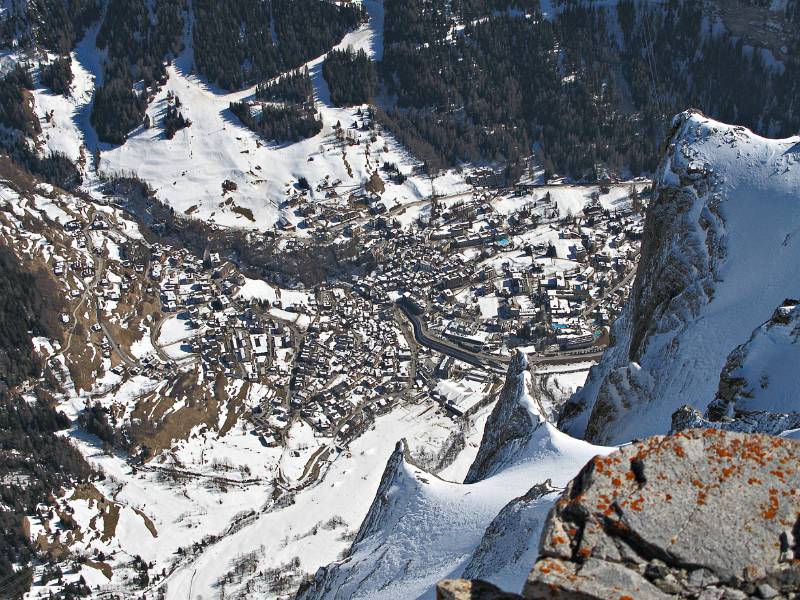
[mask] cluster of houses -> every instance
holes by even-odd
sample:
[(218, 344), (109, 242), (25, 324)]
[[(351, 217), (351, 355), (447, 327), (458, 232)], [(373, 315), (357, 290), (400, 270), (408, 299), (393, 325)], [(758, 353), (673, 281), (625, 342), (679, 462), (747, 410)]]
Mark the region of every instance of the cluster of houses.
[[(278, 293), (271, 299), (246, 299), (239, 293), (246, 281), (234, 266), (211, 253), (200, 259), (185, 251), (154, 244), (149, 246), (149, 259), (122, 260), (122, 272), (101, 274), (97, 286), (107, 307), (118, 301), (138, 278), (160, 300), (161, 318), (154, 328), (180, 321), (185, 333), (178, 343), (155, 344), (161, 364), (197, 363), (209, 377), (220, 374), (260, 384), (263, 395), (248, 415), (265, 445), (280, 445), (283, 431), (296, 419), (303, 419), (319, 434), (347, 441), (364, 429), (376, 415), (391, 408), (398, 400), (422, 393), (441, 402), (451, 412), (467, 410), (437, 388), (438, 383), (468, 377), (470, 369), (453, 368), (453, 358), (426, 350), (414, 340), (398, 305), (420, 318), (428, 334), (476, 354), (490, 357), (508, 354), (516, 346), (531, 352), (569, 352), (602, 347), (605, 329), (621, 309), (637, 262), (643, 217), (625, 202), (612, 212), (596, 198), (575, 214), (562, 215), (549, 193), (521, 201), (505, 202), (496, 192), (483, 190), (455, 200), (434, 199), (429, 210), (402, 226), (377, 190), (344, 188), (339, 180), (318, 182), (314, 201), (305, 185), (292, 191), (285, 203), (303, 217), (300, 226), (330, 238), (359, 236), (360, 251), (369, 254), (371, 268), (347, 281), (320, 285), (304, 293), (308, 300), (300, 306), (283, 307)], [(108, 228), (99, 218), (88, 226), (70, 225), (77, 239), (92, 239), (92, 233)], [(495, 174), (479, 173), (474, 184), (496, 189)], [(89, 277), (92, 261), (70, 267)], [(58, 262), (53, 270), (63, 272), (68, 267)], [(106, 357), (111, 351), (107, 343), (101, 350)], [(303, 243), (290, 236), (286, 244)]]
[[(378, 265), (370, 275), (359, 278), (355, 288), (375, 302), (395, 301), (402, 296), (415, 314), (423, 315), (428, 329), (468, 349), (503, 354), (515, 345), (542, 351), (571, 351), (595, 347), (601, 330), (619, 313), (635, 268), (642, 229), (642, 218), (637, 212), (604, 210), (598, 201), (590, 202), (579, 215), (560, 216), (548, 194), (536, 202), (525, 204), (511, 214), (501, 214), (493, 208), (487, 194), (476, 194), (471, 201), (459, 201), (443, 208), (434, 203), (426, 228), (393, 230), (375, 242), (367, 241)], [(548, 237), (557, 239), (555, 243), (542, 241)]]
[(180, 349), (186, 355), (199, 357), (202, 368), (208, 375), (221, 372), (228, 377), (240, 378), (253, 382), (265, 382), (279, 388), (288, 384), (289, 370), (279, 358), (283, 349), (292, 349), (296, 343), (295, 336), (287, 324), (269, 314), (271, 305), (238, 298), (237, 294), (245, 280), (231, 264), (222, 262), (218, 254), (211, 253), (200, 259), (183, 250), (169, 253), (157, 244), (152, 247), (149, 277), (158, 287), (162, 312), (165, 318), (176, 318), (193, 334), (184, 339)]
[(366, 409), (374, 413), (390, 408), (392, 399), (400, 395), (409, 388), (412, 358), (411, 349), (394, 319), (389, 306), (371, 302), (348, 287), (319, 286), (317, 290), (317, 312), (302, 341), (293, 369), (291, 384), (291, 406), (299, 410), (301, 416), (320, 433), (335, 432), (345, 438), (357, 429), (356, 422), (348, 423), (350, 418)]

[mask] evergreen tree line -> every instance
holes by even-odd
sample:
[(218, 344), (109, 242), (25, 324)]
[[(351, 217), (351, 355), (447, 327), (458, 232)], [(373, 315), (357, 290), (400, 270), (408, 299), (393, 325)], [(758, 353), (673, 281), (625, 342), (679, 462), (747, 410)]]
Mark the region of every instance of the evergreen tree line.
[[(636, 174), (654, 170), (671, 115), (694, 105), (714, 118), (743, 124), (763, 134), (786, 136), (798, 130), (800, 71), (796, 46), (782, 72), (769, 68), (758, 52), (753, 53), (728, 35), (703, 28), (705, 5), (685, 0), (670, 0), (660, 5), (621, 0), (617, 12), (576, 0), (566, 0), (554, 22), (539, 18), (526, 19), (509, 10), (514, 4), (491, 1), (449, 5), (443, 0), (385, 0), (385, 53), (380, 70), (382, 85), (398, 100), (376, 115), (434, 170), (467, 161), (495, 160), (518, 169), (519, 161), (535, 150), (547, 169), (578, 178), (593, 177), (599, 165)], [(458, 35), (449, 35), (460, 14), (492, 16), (466, 24)], [(623, 31), (621, 42), (614, 32)]]
[[(323, 53), (342, 38), (345, 32), (367, 19), (365, 9), (357, 4), (339, 6), (333, 3), (316, 0), (231, 0), (227, 2), (197, 0), (192, 7), (194, 14), (193, 38), (196, 67), (215, 84), (235, 90), (249, 83), (270, 78), (285, 70), (294, 68)], [(142, 123), (147, 106), (166, 79), (164, 60), (180, 52), (186, 0), (109, 0), (96, 40), (98, 49), (105, 52), (102, 83), (95, 91), (91, 120), (101, 142), (123, 144), (129, 133)], [(19, 39), (24, 31), (37, 31), (38, 41), (60, 53), (69, 52), (89, 24), (100, 18), (100, 0), (37, 0), (25, 8), (14, 6), (11, 17), (3, 21), (0, 33), (5, 40)], [(57, 92), (66, 93), (72, 80), (68, 59), (60, 59), (42, 70), (42, 81)], [(12, 120), (28, 135), (35, 134), (38, 123), (25, 118), (23, 103), (18, 93), (7, 102), (7, 115), (0, 115), (0, 120)], [(285, 113), (297, 135), (310, 123), (307, 118), (300, 119), (298, 110)], [(169, 136), (180, 127), (182, 116), (170, 110), (166, 124)], [(36, 14), (36, 28), (28, 22)], [(31, 33), (26, 39), (34, 41)], [(34, 129), (21, 128), (27, 124)]]
[(164, 132), (167, 139), (172, 139), (178, 130), (191, 126), (191, 120), (185, 118), (179, 110), (181, 106), (180, 97), (169, 92), (167, 97), (168, 103), (163, 121)]
[(7, 75), (0, 80), (0, 124), (13, 130), (17, 130), (30, 137), (41, 133), (41, 127), (38, 119), (33, 110), (31, 91), (34, 86), (30, 71), (18, 63)]
[(11, 48), (15, 41), (23, 48), (36, 42), (58, 54), (70, 52), (82, 37), (88, 27), (100, 18), (102, 4), (101, 0), (35, 0), (27, 2), (7, 2), (7, 11), (0, 23), (0, 42), (4, 47)]
[(376, 93), (377, 89), (377, 72), (373, 62), (362, 48), (356, 52), (350, 47), (343, 50), (333, 50), (327, 54), (323, 63), (323, 75), (329, 87), (333, 104), (337, 106), (351, 106), (370, 102)]
[(78, 421), (83, 429), (99, 438), (105, 451), (110, 451), (114, 446), (123, 446), (123, 441), (120, 434), (110, 421), (110, 411), (99, 403), (95, 403), (82, 412), (78, 417)]
[(300, 104), (313, 102), (313, 85), (309, 75), (308, 68), (303, 69), (290, 72), (281, 76), (276, 80), (259, 84), (256, 86), (255, 95), (256, 99), (264, 101), (275, 102), (283, 102)]
[(193, 38), (196, 64), (199, 71), (213, 83), (227, 89), (239, 89), (252, 82), (271, 78), (281, 72), (295, 68), (324, 52), (339, 41), (346, 32), (365, 20), (367, 12), (358, 4), (338, 6), (332, 3), (316, 0), (230, 0), (224, 3), (213, 0), (196, 0), (193, 4), (195, 19)]
[(230, 110), (246, 127), (259, 134), (266, 140), (285, 141), (294, 142), (314, 136), (322, 130), (322, 121), (313, 105), (300, 105), (290, 104), (282, 106), (261, 105), (254, 115), (253, 108), (246, 102), (235, 102), (230, 104)]
[(44, 64), (40, 64), (40, 79), (41, 83), (49, 88), (55, 93), (67, 96), (73, 79), (73, 74), (71, 69), (72, 63), (72, 59), (68, 56), (59, 57), (49, 63)]
[[(316, 135), (322, 129), (322, 123), (314, 106), (313, 87), (307, 68), (285, 74), (276, 80), (258, 85), (254, 94), (258, 102), (253, 105), (246, 102), (232, 103), (229, 108), (245, 126), (258, 133), (267, 140), (284, 141), (297, 141)], [(272, 102), (277, 104), (265, 104), (261, 102)]]
[(82, 184), (82, 175), (75, 163), (64, 152), (52, 151), (43, 156), (39, 156), (26, 145), (19, 145), (11, 155), (17, 160), (18, 164), (29, 171), (39, 179), (68, 191), (74, 190)]
[(48, 274), (38, 271), (31, 272), (24, 267), (10, 248), (3, 244), (0, 248), (0, 389), (12, 388), (28, 377), (38, 376), (42, 369), (31, 342), (31, 335), (41, 335), (54, 339), (60, 339), (59, 317), (63, 305), (62, 294)]
[(451, 12), (463, 22), (474, 20), (483, 17), (491, 15), (494, 13), (515, 10), (524, 13), (536, 13), (539, 7), (539, 0), (518, 0), (509, 2), (509, 0), (453, 0), (451, 3)]
[[(182, 11), (186, 0), (158, 0), (151, 4), (144, 0), (110, 0), (105, 17), (97, 34), (97, 48), (107, 52), (108, 59), (104, 66), (103, 85), (96, 89), (91, 121), (101, 141), (114, 144), (123, 144), (129, 133), (142, 123), (146, 108), (157, 90), (166, 80), (166, 71), (163, 62), (167, 55), (175, 55), (180, 51), (183, 26)], [(140, 83), (138, 91), (134, 89), (134, 83)]]
[[(708, 115), (723, 121), (744, 125), (763, 135), (782, 137), (800, 131), (800, 108), (796, 100), (800, 91), (800, 38), (796, 41), (782, 72), (768, 65), (762, 53), (746, 49), (744, 42), (726, 32), (716, 33), (712, 31), (701, 4), (671, 0), (661, 11), (629, 0), (621, 0), (619, 7), (619, 23), (623, 33), (623, 47), (618, 53), (635, 105), (650, 122), (659, 115), (647, 115), (648, 105), (666, 117), (690, 106), (698, 107)], [(648, 50), (654, 67), (650, 70), (646, 63)]]
[(10, 134), (0, 137), (0, 145), (18, 165), (47, 182), (69, 190), (78, 186), (82, 182), (80, 172), (74, 163), (64, 154), (54, 151), (40, 158), (26, 141), (24, 137), (32, 137), (42, 132), (38, 117), (34, 112), (30, 92), (33, 88), (33, 81), (28, 69), (19, 64), (0, 80), (0, 124), (10, 130)]
[(142, 94), (133, 90), (133, 82), (129, 74), (121, 72), (119, 76), (112, 78), (96, 89), (91, 116), (91, 123), (101, 141), (113, 144), (123, 144), (127, 139), (129, 132), (139, 126), (142, 122), (147, 105), (147, 98)]

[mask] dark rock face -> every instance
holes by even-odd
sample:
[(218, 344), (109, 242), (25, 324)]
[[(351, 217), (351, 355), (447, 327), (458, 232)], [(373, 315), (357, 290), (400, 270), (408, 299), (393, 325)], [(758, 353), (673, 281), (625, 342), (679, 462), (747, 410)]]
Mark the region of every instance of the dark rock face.
[(547, 520), (540, 544), (540, 556), (522, 593), (526, 598), (599, 599), (687, 597), (709, 599), (757, 597), (791, 597), (800, 590), (800, 443), (791, 440), (712, 430), (691, 430), (667, 437), (658, 436), (589, 463), (566, 490)]
[(692, 428), (712, 428), (730, 431), (749, 433), (762, 433), (772, 435), (779, 435), (786, 431), (800, 428), (800, 413), (776, 413), (763, 411), (740, 416), (735, 418), (724, 417), (719, 420), (712, 420), (707, 411), (706, 415), (688, 405), (684, 405), (672, 414), (672, 424), (670, 433), (675, 433)]
[(716, 176), (711, 165), (699, 163), (690, 158), (691, 144), (687, 150), (686, 139), (693, 135), (698, 111), (688, 111), (675, 118), (666, 146), (660, 176), (656, 178), (656, 195), (647, 213), (640, 259), (628, 302), (611, 329), (611, 344), (600, 363), (592, 368), (585, 386), (563, 406), (558, 425), (561, 430), (596, 444), (615, 444), (629, 440), (624, 424), (629, 415), (655, 398), (655, 387), (660, 379), (659, 370), (668, 366), (668, 355), (661, 355), (654, 369), (649, 365), (650, 341), (661, 336), (676, 338), (687, 323), (697, 318), (702, 307), (711, 301), (718, 263), (725, 253), (720, 240), (724, 226), (712, 199)]
[(465, 478), (465, 484), (474, 483), (488, 477), (496, 471), (500, 465), (511, 462), (515, 454), (526, 445), (535, 431), (543, 422), (533, 423), (529, 412), (519, 401), (526, 393), (526, 382), (524, 374), (528, 366), (525, 354), (517, 351), (512, 358), (506, 379), (498, 400), (487, 422), (479, 451)]
[[(638, 270), (627, 303), (611, 329), (611, 343), (600, 362), (592, 368), (585, 384), (564, 406), (557, 425), (564, 432), (597, 444), (614, 445), (668, 431), (672, 414), (688, 401), (712, 419), (753, 412), (795, 413), (800, 370), (789, 371), (785, 365), (800, 362), (800, 345), (792, 340), (791, 304), (781, 307), (768, 326), (763, 323), (786, 296), (798, 296), (797, 264), (796, 225), (790, 231), (784, 224), (797, 222), (800, 172), (796, 167), (796, 140), (766, 140), (740, 127), (718, 123), (690, 110), (675, 117), (663, 160), (654, 178), (655, 196), (648, 209)], [(757, 329), (757, 334), (745, 346), (739, 346), (749, 333)], [(771, 175), (780, 172), (784, 180)]]

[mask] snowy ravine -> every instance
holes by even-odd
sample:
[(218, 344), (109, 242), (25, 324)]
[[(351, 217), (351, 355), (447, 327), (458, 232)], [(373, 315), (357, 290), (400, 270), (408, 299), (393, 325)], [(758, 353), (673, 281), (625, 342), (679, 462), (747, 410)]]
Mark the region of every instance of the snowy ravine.
[[(567, 404), (560, 423), (563, 430), (596, 443), (617, 443), (669, 431), (672, 414), (685, 403), (704, 411), (715, 398), (728, 355), (773, 314), (786, 298), (798, 298), (797, 259), (800, 249), (800, 137), (770, 141), (745, 129), (716, 122), (692, 110), (675, 117), (667, 150), (656, 181), (657, 193), (648, 213), (640, 264), (630, 299), (611, 331), (613, 343), (599, 364), (591, 370), (587, 383)], [(765, 389), (759, 400), (760, 409), (770, 405), (772, 392), (780, 395), (780, 385)], [(773, 370), (784, 368), (782, 360), (765, 366), (767, 380)]]
[[(567, 436), (545, 421), (530, 391), (531, 378), (524, 354), (518, 353), (511, 362), (505, 385), (495, 408), (488, 420), (480, 450), (470, 473), (485, 472), (487, 477), (461, 484), (445, 481), (418, 468), (409, 459), (404, 441), (399, 442), (387, 465), (375, 498), (351, 548), (344, 559), (319, 570), (313, 580), (305, 584), (297, 595), (300, 600), (363, 598), (433, 598), (436, 582), (447, 577), (479, 576), (510, 590), (520, 590), (536, 556), (540, 531), (546, 515), (557, 496), (555, 488), (563, 487), (590, 458), (611, 452), (614, 448), (598, 447)], [(513, 425), (516, 435), (511, 445), (494, 434)]]

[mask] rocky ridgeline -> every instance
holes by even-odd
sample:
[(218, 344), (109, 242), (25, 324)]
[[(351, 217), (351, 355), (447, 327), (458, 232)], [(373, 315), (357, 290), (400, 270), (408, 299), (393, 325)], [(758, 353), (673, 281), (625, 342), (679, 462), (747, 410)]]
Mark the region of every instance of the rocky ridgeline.
[[(569, 485), (547, 519), (540, 542), (540, 555), (523, 590), (523, 598), (596, 599), (630, 600), (672, 598), (694, 598), (704, 600), (735, 600), (747, 598), (800, 598), (800, 442), (767, 436), (708, 429), (689, 430), (667, 437), (659, 436), (628, 446), (608, 456), (594, 458)], [(441, 582), (436, 593), (443, 600), (487, 600), (520, 598), (483, 582), (460, 580)]]

